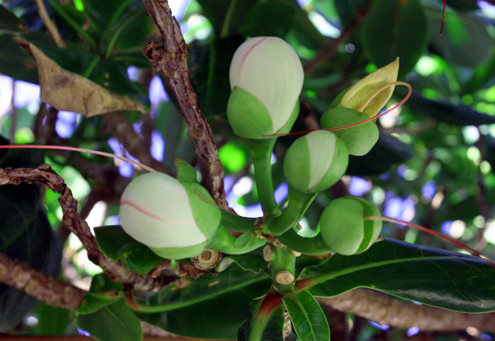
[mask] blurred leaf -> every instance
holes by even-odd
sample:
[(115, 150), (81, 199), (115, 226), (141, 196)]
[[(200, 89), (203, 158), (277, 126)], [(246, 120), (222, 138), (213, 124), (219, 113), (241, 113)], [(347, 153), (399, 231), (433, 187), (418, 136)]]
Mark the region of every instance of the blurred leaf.
[(431, 34), (431, 42), (434, 48), (451, 64), (472, 67), (485, 63), (495, 50), (494, 45), (495, 41), (487, 31), (487, 25), (475, 15), (468, 13), (458, 13), (454, 11), (446, 10), (445, 17), (444, 31), (441, 36), (437, 33), (440, 32), (442, 16), (442, 8), (430, 5), (425, 7), (428, 19), (428, 24)]
[(259, 1), (257, 0), (239, 0), (235, 1), (227, 0), (197, 0), (203, 9), (205, 15), (209, 20), (213, 26), (215, 34), (215, 36), (222, 38), (228, 37), (236, 33), (245, 15), (253, 5)]
[(328, 322), (324, 313), (319, 304), (311, 294), (307, 290), (303, 290), (296, 293), (290, 293), (284, 296), (283, 300), (290, 317), (296, 333), (301, 341), (330, 341), (330, 331)]
[(102, 307), (94, 313), (88, 314), (76, 314), (73, 324), (79, 328), (91, 334), (91, 336), (101, 341), (141, 341), (143, 337), (142, 333), (141, 324), (139, 320), (132, 312), (123, 299), (121, 299), (116, 302)]
[(401, 142), (396, 138), (391, 136), (380, 133), (379, 139), (377, 143), (368, 154), (359, 157), (353, 156), (349, 156), (349, 165), (345, 174), (352, 175), (356, 175), (360, 176), (369, 175), (380, 174), (390, 169), (391, 167), (402, 163), (413, 157), (413, 150), (410, 146)]
[(22, 31), (23, 30), (22, 25), (22, 20), (20, 19), (7, 9), (4, 6), (0, 5), (0, 33), (17, 33)]
[(97, 242), (102, 251), (111, 259), (115, 261), (124, 260), (126, 268), (141, 274), (146, 275), (157, 265), (167, 261), (154, 253), (146, 246), (135, 240), (124, 232), (120, 225), (116, 225), (114, 226), (102, 226), (94, 229)]
[(289, 32), (293, 25), (296, 11), (300, 6), (296, 3), (285, 0), (269, 0), (267, 1), (259, 2), (248, 11), (245, 15), (241, 26), (238, 31), (242, 35), (253, 37), (260, 36), (276, 36), (282, 38)]
[[(145, 39), (149, 34), (151, 30), (151, 24), (149, 15), (144, 7), (140, 7), (130, 11), (121, 16), (113, 23), (106, 28), (101, 37), (99, 47), (99, 51), (107, 58), (113, 54), (117, 44), (120, 42), (123, 37), (130, 38), (129, 33), (137, 33), (137, 42), (132, 42), (128, 41), (125, 45), (127, 48), (134, 47), (135, 44), (142, 49)], [(141, 32), (139, 28), (147, 28), (147, 31)]]
[(307, 290), (315, 296), (329, 297), (338, 295), (358, 287), (366, 287), (385, 292), (395, 296), (450, 310), (475, 313), (495, 311), (495, 268), (486, 262), (476, 257), (414, 245), (391, 239), (386, 239), (376, 243), (364, 253), (352, 256), (333, 255), (329, 260), (321, 265), (307, 268), (302, 273), (298, 280), (307, 279), (316, 283)]
[(17, 43), (12, 40), (12, 36), (8, 35), (0, 35), (0, 46), (2, 47), (0, 50), (0, 74), (6, 75), (15, 79), (33, 83), (38, 83), (38, 75), (35, 62), (19, 47)]
[(38, 321), (36, 327), (31, 331), (35, 334), (46, 335), (65, 335), (68, 329), (71, 324), (71, 317), (70, 319), (71, 311), (69, 310), (51, 306), (48, 305), (43, 302), (39, 302), (34, 309), (33, 313), (37, 320)]
[(412, 108), (415, 112), (420, 113), (427, 114), (443, 122), (456, 125), (472, 125), (476, 126), (495, 123), (495, 116), (486, 115), (479, 112), (466, 105), (460, 104), (454, 104), (444, 101), (436, 101), (425, 98), (417, 92), (413, 92), (412, 96), (408, 100), (407, 105)]
[(399, 77), (403, 76), (413, 68), (418, 60), (424, 53), (426, 47), (428, 31), (426, 19), (421, 5), (418, 0), (410, 0), (406, 1), (394, 0), (374, 0), (367, 18), (363, 25), (362, 42), (366, 53), (374, 64), (379, 68), (388, 64), (400, 56), (400, 62)]
[(446, 0), (447, 5), (457, 10), (462, 11), (470, 11), (479, 10), (480, 8), (477, 3), (477, 2), (469, 0)]
[[(40, 186), (23, 183), (19, 185), (0, 185), (0, 252), (20, 262), (27, 263), (35, 269), (51, 276), (55, 276), (59, 273), (62, 249), (59, 241), (53, 232), (40, 202)], [(16, 326), (28, 312), (37, 302), (34, 298), (6, 285), (0, 284), (0, 331), (6, 331)], [(0, 168), (9, 167), (15, 168), (22, 167), (35, 168), (43, 163), (43, 151), (15, 150), (1, 149), (0, 154)], [(7, 140), (0, 136), (0, 144), (8, 144)]]
[(272, 280), (264, 275), (257, 275), (250, 271), (245, 271), (236, 265), (232, 265), (226, 270), (215, 275), (203, 276), (197, 279), (187, 279), (192, 282), (186, 289), (179, 289), (175, 285), (171, 285), (159, 293), (144, 300), (135, 300), (141, 305), (147, 310), (157, 311), (153, 313), (137, 313), (138, 317), (142, 320), (172, 333), (193, 338), (236, 339), (238, 329), (249, 315), (249, 304), (251, 300), (268, 292), (272, 284)]
[(31, 43), (18, 39), (18, 43), (28, 51), (36, 59), (40, 80), (41, 93), (40, 97), (43, 102), (48, 103), (59, 110), (65, 110), (83, 114), (88, 117), (119, 110), (137, 110), (142, 112), (146, 111), (143, 105), (127, 97), (118, 96), (86, 78), (72, 72), (63, 69)]

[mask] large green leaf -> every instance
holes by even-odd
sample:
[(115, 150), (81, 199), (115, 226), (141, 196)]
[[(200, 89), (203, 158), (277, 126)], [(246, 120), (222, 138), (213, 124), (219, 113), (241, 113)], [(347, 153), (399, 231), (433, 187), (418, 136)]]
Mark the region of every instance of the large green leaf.
[(232, 265), (226, 270), (216, 275), (203, 276), (198, 279), (188, 279), (192, 282), (186, 289), (179, 289), (175, 285), (171, 285), (159, 293), (144, 300), (135, 299), (137, 303), (143, 306), (143, 309), (151, 313), (137, 312), (137, 316), (144, 321), (175, 334), (196, 338), (235, 339), (239, 328), (249, 315), (250, 309), (249, 305), (252, 300), (267, 293), (272, 285), (272, 281), (268, 276), (256, 274), (250, 271), (245, 271), (236, 265)]
[(309, 292), (303, 290), (296, 293), (290, 293), (282, 298), (284, 302), (295, 330), (298, 336), (301, 341), (330, 341), (330, 331), (328, 322), (319, 304)]
[(79, 328), (89, 332), (91, 336), (101, 341), (141, 341), (143, 337), (140, 321), (132, 312), (123, 299), (121, 299), (116, 302), (102, 307), (95, 312), (88, 314), (76, 314), (73, 324)]
[(97, 242), (101, 250), (111, 259), (115, 261), (124, 261), (127, 268), (138, 273), (145, 275), (149, 273), (155, 266), (166, 261), (166, 260), (158, 256), (154, 253), (146, 246), (135, 240), (123, 231), (120, 225), (113, 226), (106, 226), (98, 227), (94, 229)]
[(406, 1), (394, 0), (374, 0), (365, 23), (363, 24), (362, 41), (365, 51), (373, 62), (379, 67), (383, 67), (393, 61), (399, 56), (400, 58), (400, 67), (399, 74), (404, 75), (413, 68), (416, 63), (425, 51), (428, 35), (426, 18), (419, 0), (410, 0)]
[(304, 270), (298, 280), (305, 279), (306, 283), (314, 283), (307, 290), (315, 296), (335, 296), (358, 287), (366, 287), (385, 292), (400, 297), (442, 308), (458, 311), (475, 313), (495, 311), (495, 268), (486, 262), (476, 257), (414, 245), (391, 239), (387, 239), (376, 243), (367, 251), (359, 255), (349, 256), (334, 255), (326, 262), (319, 266), (309, 267)]

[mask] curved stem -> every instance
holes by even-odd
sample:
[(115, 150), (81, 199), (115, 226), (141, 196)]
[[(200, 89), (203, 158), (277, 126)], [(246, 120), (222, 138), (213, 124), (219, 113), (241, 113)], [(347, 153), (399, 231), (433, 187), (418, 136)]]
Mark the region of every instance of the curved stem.
[(232, 255), (239, 254), (243, 254), (254, 250), (266, 244), (266, 239), (261, 239), (253, 232), (247, 232), (239, 237), (237, 238), (233, 237), (224, 226), (220, 225), (215, 234), (210, 242), (206, 247), (210, 249)]
[(327, 246), (322, 237), (321, 233), (311, 238), (306, 238), (298, 235), (294, 229), (289, 229), (288, 231), (281, 235), (276, 238), (283, 244), (289, 247), (293, 250), (307, 255), (318, 255), (327, 254), (333, 251)]
[(233, 214), (226, 211), (222, 210), (221, 224), (228, 230), (239, 232), (250, 232), (257, 228), (259, 224), (260, 220), (259, 218), (248, 218)]
[(271, 156), (276, 140), (274, 137), (269, 139), (253, 140), (249, 140), (250, 151), (252, 156), (256, 183), (259, 199), (266, 217), (274, 216), (278, 216), (281, 212), (275, 200), (272, 176)]
[(289, 202), (287, 207), (282, 212), (282, 214), (272, 219), (265, 220), (265, 225), (266, 231), (275, 235), (279, 235), (284, 233), (288, 230), (296, 225), (303, 217), (306, 211), (316, 197), (317, 193), (305, 193), (301, 192), (289, 185)]

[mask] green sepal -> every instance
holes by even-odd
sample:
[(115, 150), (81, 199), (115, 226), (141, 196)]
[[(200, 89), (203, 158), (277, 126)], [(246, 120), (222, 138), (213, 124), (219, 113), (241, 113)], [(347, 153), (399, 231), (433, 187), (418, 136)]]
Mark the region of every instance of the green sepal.
[[(357, 252), (358, 254), (365, 251), (376, 241), (380, 234), (382, 229), (383, 222), (380, 220), (364, 220), (364, 236), (363, 241), (360, 246)], [(364, 217), (375, 216), (381, 216), (381, 214), (377, 207), (365, 199), (358, 197), (349, 197), (362, 203), (364, 210)]]
[(273, 124), (267, 108), (260, 100), (249, 92), (239, 87), (234, 87), (230, 95), (227, 106), (227, 113), (229, 122), (236, 135), (247, 138), (256, 139), (260, 139), (262, 135), (273, 134)]
[(208, 241), (212, 238), (220, 224), (222, 213), (221, 215), (221, 210), (216, 204), (206, 189), (197, 183), (182, 183), (187, 192), (189, 198), (189, 202), (196, 222), (198, 226), (205, 235)]
[(159, 256), (168, 259), (178, 259), (189, 258), (194, 257), (201, 253), (201, 252), (206, 246), (210, 242), (209, 240), (202, 243), (193, 246), (172, 248), (170, 247), (159, 248), (149, 247), (149, 249)]
[(349, 160), (349, 154), (346, 146), (343, 140), (337, 137), (334, 155), (331, 166), (322, 180), (310, 190), (311, 193), (315, 193), (327, 190), (329, 188), (338, 181), (339, 181), (344, 174), (347, 168)]
[(286, 155), (285, 155), (283, 168), (285, 176), (292, 187), (302, 192), (307, 192), (309, 185), (311, 175), (310, 162), (310, 154), (309, 147), (304, 138), (299, 138), (293, 142), (287, 151)]
[(289, 119), (277, 132), (274, 133), (278, 134), (285, 134), (290, 132), (299, 114), (300, 106), (299, 99), (296, 103)]
[(197, 174), (196, 169), (191, 165), (185, 161), (179, 158), (174, 157), (176, 167), (177, 171), (177, 180), (182, 183), (198, 183)]
[[(371, 150), (378, 140), (379, 136), (379, 132), (375, 122), (373, 121), (370, 121), (348, 129), (331, 130), (334, 133), (344, 141), (350, 155), (361, 156), (366, 154)], [(347, 108), (341, 107), (328, 109), (321, 117), (321, 127), (325, 129), (328, 128), (332, 128), (341, 127), (361, 122), (369, 118), (366, 114)]]
[(342, 92), (334, 99), (330, 105), (329, 109), (338, 107), (342, 99), (347, 92), (352, 87), (348, 87), (347, 89)]

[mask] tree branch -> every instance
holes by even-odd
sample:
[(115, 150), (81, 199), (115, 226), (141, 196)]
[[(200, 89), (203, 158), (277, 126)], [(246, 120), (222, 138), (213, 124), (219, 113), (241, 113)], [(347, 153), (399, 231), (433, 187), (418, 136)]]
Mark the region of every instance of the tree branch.
[(155, 278), (144, 276), (129, 270), (122, 264), (109, 259), (99, 248), (95, 238), (92, 234), (88, 225), (79, 215), (77, 211), (77, 200), (72, 196), (72, 192), (66, 185), (63, 179), (54, 172), (49, 165), (42, 165), (35, 169), (22, 168), (14, 169), (8, 168), (0, 169), (0, 185), (7, 185), (5, 184), (17, 185), (23, 182), (32, 183), (38, 183), (43, 185), (55, 192), (61, 194), (59, 200), (63, 213), (63, 225), (75, 234), (81, 241), (88, 254), (88, 258), (94, 263), (99, 266), (105, 271), (112, 281), (122, 283), (132, 289), (146, 291), (158, 291), (162, 289), (171, 282), (169, 278)]
[(86, 296), (87, 292), (76, 287), (70, 284), (57, 281), (51, 277), (39, 271), (32, 268), (28, 265), (20, 263), (0, 253), (0, 282), (17, 289), (49, 305), (66, 309), (76, 310), (82, 300)]
[(368, 289), (360, 289), (353, 290), (338, 296), (329, 298), (317, 298), (321, 303), (341, 311), (350, 312), (378, 323), (406, 329), (413, 327), (417, 327), (422, 331), (449, 331), (464, 330), (468, 327), (473, 327), (483, 331), (495, 332), (495, 313), (490, 313), (472, 314), (455, 312), (425, 305), (420, 305), (410, 302), (398, 301), (384, 294)]
[(213, 139), (213, 135), (200, 107), (198, 99), (189, 78), (189, 72), (187, 62), (187, 47), (181, 33), (180, 26), (172, 15), (166, 0), (143, 0), (149, 14), (159, 29), (164, 42), (163, 47), (154, 41), (148, 41), (145, 45), (143, 52), (150, 62), (154, 70), (162, 76), (178, 101), (182, 112), (189, 129), (189, 133), (195, 144), (195, 149), (201, 165), (203, 178), (203, 184), (210, 193), (218, 205), (224, 210), (228, 210), (228, 205), (225, 199), (225, 194), (223, 182), (223, 167), (218, 157), (218, 151)]

